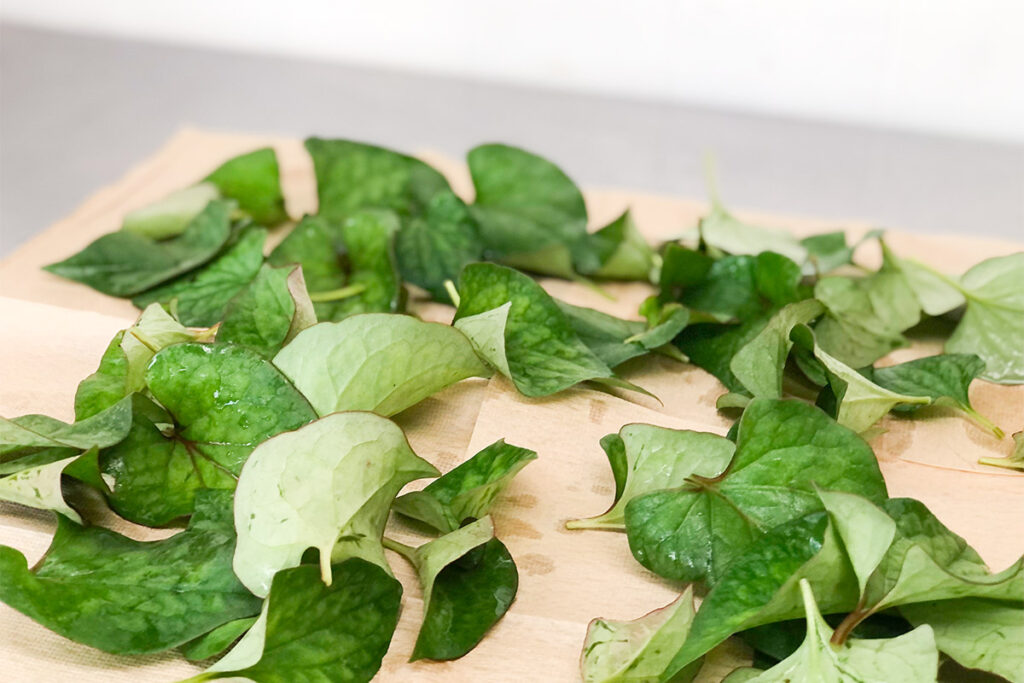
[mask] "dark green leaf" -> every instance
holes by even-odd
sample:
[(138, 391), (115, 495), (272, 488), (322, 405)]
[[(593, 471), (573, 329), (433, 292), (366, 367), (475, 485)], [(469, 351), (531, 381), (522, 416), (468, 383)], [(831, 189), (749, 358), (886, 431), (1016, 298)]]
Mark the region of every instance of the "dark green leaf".
[[(343, 288), (348, 279), (342, 260), (344, 245), (339, 228), (322, 217), (306, 215), (267, 257), (269, 265), (281, 267), (292, 265), (301, 265), (307, 289), (311, 294), (331, 292)], [(318, 320), (333, 320), (339, 301), (313, 303)]]
[(397, 624), (402, 590), (401, 584), (376, 565), (354, 558), (334, 566), (332, 572), (336, 580), (329, 587), (320, 582), (318, 568), (306, 565), (284, 570), (275, 575), (264, 613), (257, 623), (232, 651), (208, 671), (193, 678), (192, 682), (239, 677), (257, 683), (295, 683), (299, 681), (322, 683), (362, 683), (370, 681), (379, 669)]
[[(400, 311), (404, 305), (404, 292), (395, 262), (394, 240), (399, 228), (398, 216), (392, 212), (373, 210), (354, 212), (341, 226), (341, 235), (347, 250), (349, 273), (349, 286), (363, 288), (357, 294), (335, 302), (331, 320), (337, 320), (358, 313)], [(321, 294), (311, 297), (316, 301), (330, 301)]]
[(454, 531), (467, 519), (479, 519), (485, 515), (498, 497), (520, 470), (537, 457), (536, 452), (508, 444), (500, 439), (431, 483), (423, 489), (400, 496), (392, 506), (395, 511), (423, 522), (443, 533)]
[(45, 267), (49, 272), (90, 286), (106, 294), (123, 297), (135, 295), (180, 275), (208, 261), (216, 255), (231, 235), (230, 215), (234, 202), (212, 200), (190, 223), (181, 235), (164, 241), (159, 241), (126, 231), (119, 231), (102, 236), (78, 253), (63, 261)]
[(215, 185), (224, 197), (237, 201), (239, 208), (246, 213), (258, 224), (270, 227), (288, 220), (281, 188), (279, 168), (276, 153), (272, 148), (263, 148), (232, 158), (225, 162), (206, 177), (204, 181)]
[(459, 282), (460, 303), (455, 316), (455, 325), (470, 338), (478, 352), (497, 369), (511, 378), (520, 392), (528, 396), (540, 396), (552, 394), (586, 380), (615, 377), (612, 371), (580, 338), (556, 302), (531, 278), (512, 269), (492, 264), (471, 264), (464, 269)]
[(111, 653), (138, 654), (157, 652), (181, 645), (229, 621), (257, 613), (260, 602), (239, 583), (231, 569), (234, 535), (229, 492), (204, 492), (197, 497), (195, 512), (187, 530), (162, 541), (140, 542), (98, 527), (85, 528), (61, 518), (53, 541), (42, 562), (30, 571), (22, 554), (10, 548), (0, 546), (0, 600), (65, 637)]
[(223, 321), (218, 329), (216, 337), (218, 342), (226, 342), (247, 346), (256, 350), (266, 357), (272, 357), (288, 342), (304, 329), (316, 323), (316, 316), (305, 286), (302, 268), (294, 266), (277, 268), (264, 265), (251, 283), (230, 301), (226, 308)]
[(147, 291), (133, 298), (133, 303), (141, 309), (153, 303), (168, 305), (182, 324), (197, 327), (210, 327), (221, 320), (228, 302), (255, 278), (263, 262), (263, 247), (267, 234), (264, 228), (249, 228), (244, 231), (238, 240), (219, 256), (202, 267), (156, 288)]
[(488, 144), (473, 148), (468, 155), (468, 164), (476, 192), (475, 202), (470, 209), (479, 226), (487, 257), (537, 272), (571, 278), (574, 264), (583, 271), (591, 271), (599, 267), (599, 262), (584, 243), (586, 238), (587, 211), (582, 195), (571, 179), (554, 164), (522, 149), (500, 144)]
[(684, 307), (668, 305), (663, 308), (661, 319), (652, 328), (642, 321), (624, 320), (593, 309), (571, 305), (556, 299), (552, 299), (561, 310), (577, 335), (608, 367), (614, 368), (631, 359), (644, 355), (672, 341), (689, 322), (689, 313)]
[[(930, 396), (934, 403), (950, 405), (960, 410), (983, 427), (993, 432), (997, 438), (1002, 438), (1003, 432), (986, 418), (975, 411), (970, 404), (968, 393), (970, 383), (984, 371), (985, 364), (978, 356), (971, 354), (946, 354), (926, 357), (887, 367), (874, 369), (870, 376), (874, 383), (898, 394)], [(914, 411), (918, 406), (896, 406), (895, 410)]]
[(813, 484), (854, 492), (880, 502), (887, 494), (873, 451), (855, 433), (837, 424), (820, 410), (800, 402), (759, 399), (750, 402), (739, 423), (736, 454), (724, 475), (710, 479), (690, 477), (682, 487), (648, 494), (634, 499), (627, 505), (625, 518), (630, 547), (639, 562), (660, 575), (677, 580), (718, 580), (736, 558), (746, 553), (747, 546), (772, 528), (823, 507)]
[(435, 300), (449, 302), (450, 298), (444, 287), (446, 281), (456, 282), (463, 267), (469, 263), (481, 260), (483, 247), (478, 233), (478, 229), (465, 204), (451, 191), (442, 191), (433, 197), (422, 216), (414, 216), (405, 220), (396, 238), (395, 249), (400, 273), (404, 279), (427, 290)]
[(414, 158), (379, 147), (351, 141), (310, 138), (304, 143), (313, 160), (316, 175), (320, 214), (327, 220), (342, 221), (358, 210), (373, 208), (393, 210), (403, 217), (422, 214), (425, 208), (436, 194), (450, 189), (444, 177), (430, 166)]
[(174, 418), (174, 425), (158, 425), (142, 413), (147, 400), (136, 400), (135, 422), (126, 440), (101, 454), (101, 469), (116, 480), (110, 498), (111, 506), (127, 519), (149, 525), (161, 525), (188, 513), (198, 488), (232, 488), (244, 462), (256, 445), (274, 434), (296, 428), (317, 417), (308, 403), (276, 368), (254, 351), (240, 346), (187, 343), (168, 347), (155, 356), (146, 374), (149, 389)]
[(185, 658), (191, 661), (201, 661), (221, 654), (226, 650), (257, 622), (257, 617), (247, 617), (225, 623), (200, 637), (183, 645), (180, 649)]

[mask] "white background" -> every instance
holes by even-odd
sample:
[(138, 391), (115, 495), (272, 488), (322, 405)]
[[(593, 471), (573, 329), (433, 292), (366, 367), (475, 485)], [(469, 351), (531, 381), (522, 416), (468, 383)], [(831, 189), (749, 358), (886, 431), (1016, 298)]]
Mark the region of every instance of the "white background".
[(497, 2), (462, 0), (393, 0), (350, 2), (311, 0), (0, 0), (0, 17), (55, 28), (240, 50), (302, 56), (560, 88), (692, 103), (739, 110), (1010, 141), (1024, 141), (1024, 4), (1018, 0), (565, 0)]

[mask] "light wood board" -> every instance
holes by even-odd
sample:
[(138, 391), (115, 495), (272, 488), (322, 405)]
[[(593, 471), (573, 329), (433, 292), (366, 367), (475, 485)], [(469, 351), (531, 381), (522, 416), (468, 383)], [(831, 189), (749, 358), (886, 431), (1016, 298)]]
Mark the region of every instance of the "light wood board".
[[(517, 478), (493, 512), (498, 533), (517, 560), (521, 577), (519, 595), (510, 612), (472, 653), (453, 663), (407, 663), (421, 614), (420, 590), (409, 567), (395, 555), (392, 563), (406, 590), (400, 625), (378, 678), (385, 681), (577, 681), (579, 652), (588, 621), (594, 617), (635, 618), (672, 600), (681, 587), (653, 576), (631, 558), (624, 535), (597, 531), (565, 531), (566, 519), (601, 513), (610, 503), (614, 484), (598, 439), (632, 421), (724, 433), (731, 423), (713, 407), (722, 385), (704, 371), (660, 357), (628, 363), (625, 376), (661, 397), (615, 396), (579, 387), (545, 399), (524, 399), (503, 379), (465, 381), (397, 416), (416, 452), (445, 471), (500, 437), (540, 454)], [(70, 420), (75, 386), (94, 369), (109, 339), (138, 313), (127, 301), (112, 298), (43, 272), (39, 267), (72, 254), (103, 233), (117, 229), (124, 213), (191, 183), (234, 154), (269, 144), (278, 149), (289, 210), (294, 217), (316, 209), (313, 169), (299, 141), (186, 130), (116, 184), (99, 191), (81, 207), (0, 262), (0, 416), (38, 412)], [(976, 465), (979, 456), (1006, 456), (1013, 447), (1009, 438), (999, 441), (950, 412), (931, 408), (922, 419), (885, 418), (882, 433), (872, 440), (892, 495), (921, 498), (946, 524), (973, 544), (994, 570), (1002, 569), (1024, 552), (1024, 476)], [(174, 681), (201, 670), (174, 653), (145, 657), (114, 657), (65, 640), (0, 604), (0, 656), (6, 681)], [(640, 229), (655, 243), (693, 229), (706, 204), (621, 190), (593, 190), (585, 193), (594, 229), (631, 207)], [(912, 255), (949, 272), (960, 272), (982, 259), (1023, 250), (1023, 244), (965, 237), (932, 237), (892, 231), (887, 240), (898, 253)], [(34, 562), (45, 552), (54, 528), (52, 515), (0, 503), (0, 543), (20, 549)], [(544, 284), (555, 296), (630, 318), (651, 288), (641, 284), (609, 285), (612, 301), (583, 286), (547, 279)], [(976, 381), (970, 395), (976, 408), (1010, 433), (1024, 429), (1024, 386), (1006, 387)], [(856, 235), (873, 226), (741, 213), (741, 217), (803, 234), (843, 228)], [(442, 170), (461, 194), (471, 199), (472, 189), (462, 163), (424, 152), (421, 156)], [(448, 322), (453, 311), (443, 306), (414, 301), (414, 309), (426, 318)], [(887, 361), (895, 362), (939, 351), (938, 343), (926, 342), (893, 354)], [(720, 667), (743, 659), (742, 649), (731, 648), (718, 656)], [(122, 525), (118, 528), (141, 539), (168, 534)], [(392, 522), (394, 535), (418, 543), (401, 524)], [(702, 677), (717, 681), (721, 670), (708, 669)]]

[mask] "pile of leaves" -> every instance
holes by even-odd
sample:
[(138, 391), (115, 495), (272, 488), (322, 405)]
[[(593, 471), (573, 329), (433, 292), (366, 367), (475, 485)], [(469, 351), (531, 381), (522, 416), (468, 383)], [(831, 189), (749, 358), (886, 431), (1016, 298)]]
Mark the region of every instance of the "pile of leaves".
[[(585, 682), (689, 680), (700, 670), (703, 656), (735, 633), (756, 650), (764, 670), (738, 672), (727, 680), (786, 681), (936, 681), (940, 651), (965, 667), (982, 669), (1019, 682), (1024, 671), (1024, 557), (1000, 573), (992, 573), (975, 551), (914, 499), (889, 497), (874, 454), (862, 438), (815, 407), (794, 399), (752, 399), (730, 436), (631, 424), (602, 441), (616, 480), (614, 505), (600, 517), (570, 522), (569, 527), (625, 530), (633, 556), (645, 567), (665, 578), (692, 584), (673, 604), (630, 623), (596, 619), (588, 630), (582, 663)], [(698, 610), (694, 608), (694, 585), (705, 594)]]
[[(496, 535), (488, 511), (505, 486), (537, 454), (499, 441), (444, 475), (412, 451), (392, 416), (457, 381), (501, 373), (525, 396), (549, 396), (584, 382), (597, 389), (645, 391), (615, 373), (625, 361), (654, 353), (697, 365), (723, 381), (722, 411), (742, 411), (729, 438), (632, 424), (602, 441), (617, 483), (614, 505), (603, 516), (569, 525), (625, 531), (636, 560), (663, 577), (692, 584), (675, 603), (636, 622), (594, 621), (588, 633), (582, 668), (586, 681), (687, 680), (710, 649), (737, 633), (759, 652), (763, 671), (738, 671), (729, 681), (802, 679), (933, 680), (940, 653), (1018, 681), (1024, 654), (996, 642), (1024, 643), (1024, 572), (1020, 563), (997, 575), (917, 501), (889, 499), (874, 455), (862, 438), (886, 413), (945, 403), (1002, 439), (1002, 431), (969, 405), (971, 381), (1024, 382), (1024, 254), (989, 259), (956, 278), (891, 253), (879, 232), (850, 245), (842, 232), (797, 238), (740, 222), (715, 199), (694, 240), (648, 246), (627, 213), (592, 233), (581, 192), (562, 170), (535, 154), (502, 144), (481, 145), (467, 154), (476, 197), (467, 205), (428, 164), (397, 152), (352, 141), (311, 138), (305, 142), (316, 172), (319, 212), (293, 222), (287, 213), (274, 150), (262, 149), (231, 159), (195, 184), (125, 217), (122, 227), (47, 270), (144, 308), (136, 324), (114, 337), (94, 374), (80, 382), (71, 425), (38, 414), (0, 420), (0, 499), (57, 512), (59, 522), (51, 548), (32, 570), (18, 551), (0, 547), (0, 600), (65, 636), (112, 653), (143, 654), (178, 648), (193, 661), (228, 653), (195, 680), (240, 676), (259, 682), (295, 679), (365, 681), (374, 676), (395, 632), (402, 591), (384, 555), (387, 547), (411, 563), (422, 585), (426, 609), (412, 659), (450, 660), (468, 653), (511, 606), (519, 583), (514, 560)], [(531, 276), (648, 282), (657, 288), (632, 321), (555, 299)], [(147, 526), (189, 525), (164, 541), (141, 542), (95, 525), (82, 501), (98, 496), (120, 517)], [(944, 353), (893, 366), (878, 363), (920, 329), (926, 317), (946, 336)], [(427, 323), (403, 312), (415, 296), (455, 306), (453, 324)], [(434, 538), (414, 548), (383, 534), (393, 511)], [(878, 243), (884, 258), (875, 272), (856, 265), (854, 255), (867, 243)], [(423, 490), (399, 495), (409, 482), (434, 477)], [(692, 586), (707, 595), (695, 611)], [(1019, 455), (993, 464), (1020, 468)]]

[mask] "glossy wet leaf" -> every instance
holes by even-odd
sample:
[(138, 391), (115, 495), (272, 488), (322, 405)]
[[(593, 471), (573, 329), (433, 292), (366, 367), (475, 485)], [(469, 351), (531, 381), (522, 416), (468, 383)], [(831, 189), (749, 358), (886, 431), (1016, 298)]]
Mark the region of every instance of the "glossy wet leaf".
[(316, 418), (313, 409), (285, 377), (255, 351), (235, 345), (186, 343), (168, 347), (155, 356), (146, 375), (150, 391), (174, 418), (172, 426), (150, 417), (152, 403), (140, 397), (135, 402), (135, 417), (129, 436), (121, 443), (100, 453), (101, 471), (115, 479), (109, 501), (118, 513), (133, 521), (149, 525), (162, 525), (190, 512), (195, 494), (201, 488), (232, 489), (244, 462), (256, 445), (278, 432), (294, 429)]
[(103, 448), (117, 443), (125, 438), (131, 425), (131, 400), (123, 397), (110, 406), (89, 417), (67, 424), (49, 416), (34, 414), (11, 418), (0, 418), (0, 462), (10, 460), (33, 449), (58, 447), (84, 450), (95, 447)]
[(218, 329), (216, 338), (218, 342), (228, 342), (250, 347), (267, 357), (273, 356), (300, 332), (316, 323), (316, 315), (306, 290), (302, 269), (296, 266), (277, 268), (264, 265), (252, 282), (229, 302), (225, 310), (224, 318)]
[(258, 224), (271, 227), (288, 220), (288, 217), (281, 188), (279, 166), (275, 151), (269, 147), (255, 150), (232, 158), (226, 161), (204, 179), (204, 183), (210, 183), (217, 188), (222, 196), (236, 201), (239, 209), (247, 214)]
[(901, 607), (900, 612), (914, 625), (926, 624), (933, 630), (936, 642), (940, 650), (966, 668), (991, 672), (1016, 683), (1024, 680), (1024, 604), (974, 598), (965, 598), (944, 601), (915, 603)]
[[(550, 395), (586, 380), (615, 377), (610, 367), (583, 342), (556, 301), (529, 277), (512, 269), (492, 264), (471, 264), (464, 269), (459, 282), (460, 303), (455, 316), (455, 326), (466, 334), (491, 365), (509, 376), (519, 391), (528, 396)], [(505, 316), (495, 315), (493, 311), (509, 304)]]
[(589, 236), (589, 247), (593, 251), (599, 266), (595, 269), (583, 273), (593, 277), (616, 280), (639, 281), (650, 281), (656, 266), (656, 255), (654, 250), (637, 228), (629, 209), (615, 220)]
[(484, 517), (417, 548), (406, 555), (416, 568), (423, 591), (424, 618), (410, 661), (422, 659), (447, 660), (459, 658), (474, 648), (491, 628), (505, 614), (515, 597), (518, 587), (518, 574), (514, 561), (505, 546), (494, 537), (493, 523), (489, 517)]
[(825, 307), (827, 313), (815, 327), (815, 335), (823, 350), (845, 364), (855, 368), (870, 365), (891, 351), (907, 345), (902, 333), (920, 321), (920, 307), (904, 275), (895, 269), (884, 269), (864, 278), (852, 278), (836, 276), (823, 278), (815, 286), (814, 295)]
[(301, 332), (275, 356), (274, 363), (294, 384), (310, 402), (320, 415), (346, 410), (368, 410), (385, 416), (395, 414), (454, 383), (469, 377), (490, 376), (490, 371), (477, 357), (468, 339), (458, 330), (441, 324), (424, 322), (409, 316), (382, 314), (364, 314), (335, 323), (320, 323)]
[[(573, 276), (574, 252), (585, 250), (587, 213), (582, 194), (570, 178), (554, 164), (525, 150), (502, 144), (480, 145), (470, 151), (467, 158), (476, 194), (470, 210), (478, 224), (487, 257), (540, 273), (568, 277)], [(587, 253), (582, 265), (597, 265), (597, 260)]]
[(443, 284), (447, 281), (456, 282), (460, 272), (465, 265), (482, 259), (483, 246), (476, 223), (465, 204), (451, 191), (441, 191), (431, 199), (423, 214), (406, 219), (396, 237), (395, 250), (399, 271), (404, 279), (428, 291), (436, 300), (448, 303), (450, 299)]
[(256, 447), (243, 469), (235, 496), (235, 522), (239, 537), (233, 564), (237, 575), (256, 595), (267, 595), (275, 572), (298, 565), (308, 548), (318, 549), (324, 582), (332, 583), (331, 563), (357, 556), (387, 568), (380, 539), (392, 503), (399, 490), (412, 480), (439, 475), (436, 469), (413, 453), (401, 430), (391, 421), (370, 413), (352, 412), (331, 414), (295, 431), (279, 435)]
[(782, 397), (782, 380), (786, 362), (793, 344), (789, 334), (796, 325), (810, 323), (824, 311), (823, 306), (816, 300), (810, 299), (801, 302), (788, 304), (772, 317), (764, 328), (749, 342), (739, 349), (729, 362), (730, 369), (737, 380), (755, 397), (778, 398)]
[(125, 231), (113, 232), (100, 237), (78, 253), (63, 261), (46, 266), (46, 270), (59, 276), (85, 284), (109, 295), (123, 297), (135, 295), (174, 278), (205, 263), (214, 257), (231, 236), (230, 214), (233, 208), (233, 201), (211, 201), (188, 225), (181, 235), (162, 241)]
[(178, 190), (155, 202), (125, 214), (121, 229), (126, 232), (133, 233), (155, 240), (162, 240), (180, 235), (194, 218), (212, 201), (222, 198), (219, 190), (211, 183), (201, 183), (193, 186)]
[(1024, 383), (1024, 322), (1024, 252), (986, 260), (969, 269), (959, 280), (961, 290), (966, 298), (967, 305), (961, 322), (946, 343), (945, 350), (949, 353), (972, 353), (978, 355), (985, 363), (984, 379), (1005, 384)]
[(682, 595), (670, 604), (632, 621), (617, 621), (596, 618), (588, 626), (581, 662), (581, 672), (584, 683), (620, 683), (656, 680), (667, 666), (678, 647), (685, 641), (695, 613), (692, 587), (688, 586)]
[[(895, 393), (931, 397), (933, 404), (948, 405), (957, 409), (986, 429), (993, 432), (997, 438), (1002, 438), (1003, 432), (986, 418), (975, 411), (971, 405), (968, 393), (969, 386), (984, 370), (985, 364), (978, 356), (971, 354), (946, 354), (921, 358), (895, 365), (875, 369), (869, 374), (875, 384)], [(915, 406), (897, 406), (894, 410), (913, 410)]]
[(214, 259), (195, 271), (136, 296), (132, 302), (141, 309), (156, 302), (170, 307), (182, 324), (197, 327), (209, 327), (220, 321), (229, 302), (256, 277), (263, 262), (263, 247), (267, 234), (264, 228), (247, 228), (235, 243)]
[(393, 506), (394, 511), (425, 523), (442, 533), (454, 531), (467, 520), (482, 518), (509, 484), (518, 472), (538, 456), (535, 451), (507, 444), (501, 439), (427, 485), (424, 489), (399, 496)]
[[(120, 347), (124, 354), (126, 363), (126, 393), (144, 390), (145, 386), (145, 372), (154, 355), (165, 347), (184, 342), (207, 340), (209, 335), (189, 330), (158, 304), (152, 304), (144, 309), (136, 323), (124, 332)], [(121, 371), (115, 367), (108, 377), (112, 378), (118, 376)]]
[(736, 448), (734, 442), (715, 434), (685, 430), (676, 430), (641, 424), (631, 424), (623, 427), (617, 435), (610, 435), (601, 441), (616, 476), (616, 497), (610, 509), (597, 517), (569, 521), (566, 526), (573, 529), (596, 528), (625, 530), (625, 510), (628, 503), (637, 497), (656, 491), (683, 486), (691, 476), (696, 475), (710, 479), (722, 474), (731, 461)]
[(236, 677), (256, 683), (292, 683), (298, 680), (328, 683), (356, 683), (370, 681), (378, 671), (397, 624), (402, 589), (401, 584), (377, 565), (354, 558), (333, 566), (332, 573), (339, 579), (329, 587), (318, 581), (318, 568), (306, 565), (284, 570), (274, 576), (265, 611), (258, 622), (231, 652), (209, 670), (189, 680), (193, 682)]
[(768, 670), (746, 680), (755, 683), (786, 683), (792, 681), (812, 681), (829, 682), (856, 681), (866, 683), (933, 683), (937, 680), (939, 656), (934, 635), (931, 628), (925, 625), (898, 637), (886, 639), (848, 639), (840, 645), (831, 644), (833, 629), (825, 622), (815, 602), (814, 594), (806, 580), (800, 581), (806, 615), (806, 638), (797, 651)]
[(737, 558), (746, 554), (746, 548), (773, 527), (822, 508), (813, 484), (858, 493), (880, 503), (887, 495), (874, 453), (855, 432), (839, 425), (817, 408), (795, 401), (757, 399), (751, 402), (739, 421), (736, 454), (723, 476), (710, 479), (691, 477), (680, 487), (639, 496), (627, 504), (625, 518), (630, 547), (638, 562), (661, 576), (677, 580), (716, 582)]
[(440, 192), (450, 190), (445, 178), (430, 166), (414, 158), (383, 148), (348, 140), (333, 140), (313, 137), (306, 140), (305, 145), (312, 158), (316, 176), (320, 215), (327, 219), (341, 221), (360, 209), (391, 209), (401, 216), (420, 215), (434, 196)]
[(12, 548), (0, 547), (0, 600), (61, 635), (103, 651), (120, 654), (138, 654), (158, 652), (181, 645), (229, 621), (257, 613), (260, 602), (239, 583), (231, 569), (234, 534), (231, 521), (229, 492), (203, 492), (197, 499), (195, 512), (188, 529), (162, 541), (139, 542), (100, 527), (83, 527), (60, 517), (55, 537), (42, 562), (30, 571), (22, 554)]

